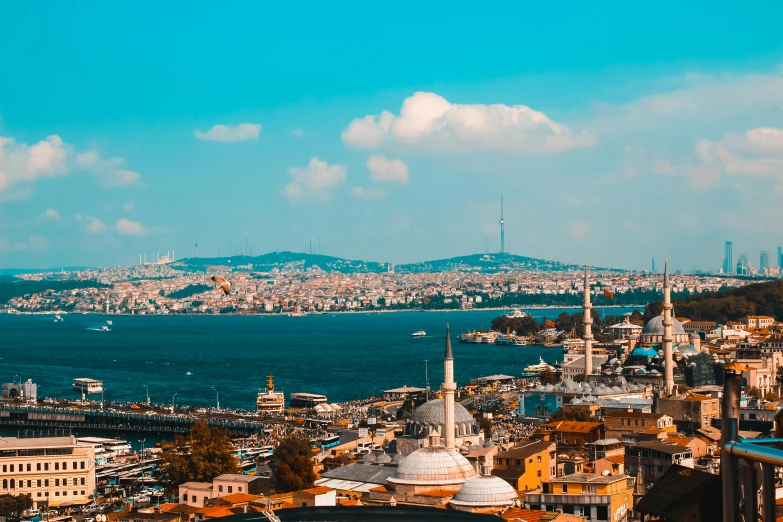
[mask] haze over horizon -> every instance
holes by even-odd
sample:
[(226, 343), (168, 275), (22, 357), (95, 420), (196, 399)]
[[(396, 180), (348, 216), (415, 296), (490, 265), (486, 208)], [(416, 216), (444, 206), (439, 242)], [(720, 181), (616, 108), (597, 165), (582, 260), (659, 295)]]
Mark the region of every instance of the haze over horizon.
[(231, 11), (200, 2), (178, 5), (25, 2), (0, 4), (0, 42), (6, 50), (0, 93), (0, 268), (131, 265), (145, 252), (174, 250), (178, 258), (194, 256), (196, 236), (202, 258), (243, 252), (246, 238), (252, 253), (305, 249), (311, 237), (325, 255), (400, 264), (483, 252), (499, 250), (500, 194), (504, 195), (506, 236), (512, 254), (595, 266), (648, 269), (653, 256), (660, 271), (666, 256), (674, 270), (719, 270), (727, 239), (757, 267), (759, 251), (769, 250), (771, 262), (783, 240), (783, 45), (778, 27), (783, 5), (768, 2), (749, 6), (721, 3), (708, 10), (671, 2), (650, 6), (611, 2), (596, 8), (572, 3), (569, 8), (510, 4), (492, 11), (403, 2), (393, 6), (233, 4)]

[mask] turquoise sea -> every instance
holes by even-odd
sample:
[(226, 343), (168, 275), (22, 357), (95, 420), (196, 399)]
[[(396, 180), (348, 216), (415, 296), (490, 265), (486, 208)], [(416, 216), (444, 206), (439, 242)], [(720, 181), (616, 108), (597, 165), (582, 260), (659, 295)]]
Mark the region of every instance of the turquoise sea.
[[(54, 323), (52, 315), (0, 315), (0, 382), (11, 382), (14, 378), (31, 379), (39, 385), (39, 397), (79, 397), (71, 387), (74, 378), (87, 377), (104, 381), (106, 401), (145, 401), (147, 384), (152, 402), (170, 404), (174, 393), (178, 404), (214, 406), (218, 392), (221, 407), (254, 409), (256, 393), (264, 387), (267, 374), (274, 375), (275, 388), (286, 392), (307, 392), (325, 394), (334, 403), (365, 397), (401, 385), (425, 386), (425, 359), (429, 361), (430, 386), (437, 389), (442, 379), (442, 359), (446, 324), (450, 322), (455, 356), (455, 375), (459, 384), (466, 384), (470, 378), (501, 373), (518, 376), (527, 365), (538, 362), (539, 355), (550, 363), (563, 360), (561, 348), (456, 344), (456, 334), (488, 326), (502, 311), (463, 311), (459, 312), (424, 312), (333, 314), (298, 317), (278, 316), (132, 316), (64, 315), (63, 323)], [(563, 311), (574, 313), (577, 309), (526, 310), (538, 319), (555, 317)], [(606, 315), (619, 315), (633, 308), (606, 309)], [(110, 332), (97, 331), (107, 318), (113, 322)], [(412, 332), (425, 329), (427, 338), (411, 338)]]

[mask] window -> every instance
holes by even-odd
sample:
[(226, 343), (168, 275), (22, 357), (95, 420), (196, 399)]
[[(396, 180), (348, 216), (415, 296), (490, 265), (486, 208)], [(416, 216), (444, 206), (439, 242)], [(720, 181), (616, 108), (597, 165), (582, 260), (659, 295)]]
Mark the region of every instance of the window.
[(38, 479), (36, 485), (36, 487), (40, 488), (42, 484), (42, 483), (41, 479)]
[(59, 496), (60, 495), (59, 491), (56, 491), (55, 494), (55, 496)]
[(84, 494), (85, 496), (85, 492), (83, 489), (81, 492), (82, 497)]
[(49, 471), (49, 463), (44, 463), (44, 471)]
[(218, 491), (222, 493), (223, 491), (223, 487), (222, 485), (218, 485)]
[(582, 484), (582, 493), (596, 493), (596, 485), (594, 484)]
[(41, 471), (41, 464), (40, 462), (36, 464), (36, 471)]
[(540, 463), (542, 462), (542, 458), (539, 454), (539, 456), (537, 456), (537, 462)]
[(26, 471), (28, 472), (32, 471), (31, 464), (32, 463), (27, 463), (26, 466)]
[(39, 497), (41, 497), (42, 496), (41, 492), (37, 492), (36, 496)]
[(3, 479), (2, 484), (2, 488), (4, 489), (8, 489), (8, 481), (7, 479)]
[(72, 464), (72, 469), (75, 470), (77, 469), (78, 465), (76, 461), (75, 460)]
[(567, 484), (562, 484), (562, 493), (566, 493), (568, 492), (567, 488)]
[(14, 464), (11, 464), (10, 467), (10, 472), (14, 472)]
[(54, 479), (54, 485), (55, 487), (59, 487), (59, 481), (60, 483), (59, 479)]
[(196, 502), (196, 496), (194, 495), (191, 496), (192, 502)]
[(208, 502), (209, 498), (210, 497), (204, 496), (203, 498), (203, 502), (206, 504)]
[(2, 468), (3, 473), (6, 473), (7, 471), (7, 465), (3, 465)]
[(241, 486), (237, 486), (239, 487), (237, 488), (240, 493), (242, 491), (242, 487)]
[(77, 491), (73, 491), (73, 496), (77, 496), (78, 494), (78, 492)]
[(85, 479), (83, 476), (81, 479), (81, 485), (85, 485)]
[(183, 503), (187, 503), (187, 494), (184, 494), (182, 499)]
[(233, 491), (233, 487), (230, 485), (227, 487), (228, 493), (232, 493)]
[(54, 470), (57, 471), (59, 470), (59, 462), (55, 462), (54, 465)]
[(63, 462), (62, 465), (62, 469), (65, 470), (67, 469), (67, 462)]
[(13, 479), (10, 479), (10, 489), (15, 489), (15, 479), (11, 478)]
[(85, 468), (85, 463), (86, 462), (82, 461), (80, 463), (80, 469), (84, 470)]
[(542, 475), (542, 474), (541, 470), (538, 470), (537, 475), (539, 477), (543, 476)]
[(50, 482), (49, 479), (45, 479), (44, 482), (44, 487), (49, 487)]
[(30, 488), (32, 487), (32, 480), (27, 480), (27, 487)]

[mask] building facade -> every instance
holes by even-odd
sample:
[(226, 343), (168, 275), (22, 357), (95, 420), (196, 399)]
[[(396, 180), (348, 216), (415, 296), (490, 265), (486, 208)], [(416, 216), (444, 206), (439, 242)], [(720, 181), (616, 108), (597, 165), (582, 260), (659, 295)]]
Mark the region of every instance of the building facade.
[(556, 476), (556, 443), (547, 441), (525, 441), (515, 447), (505, 451), (499, 451), (494, 457), (492, 475), (504, 479), (518, 491), (526, 491), (538, 488), (542, 482), (550, 480)]
[(647, 413), (628, 411), (608, 411), (604, 413), (605, 435), (608, 438), (620, 439), (623, 434), (630, 432), (636, 432), (648, 430), (662, 430), (672, 432), (676, 429), (673, 423), (673, 418), (669, 415), (661, 413)]
[(95, 492), (95, 449), (91, 446), (78, 446), (74, 436), (25, 438), (0, 438), (0, 494), (27, 495), (32, 498), (34, 508), (47, 501), (49, 506), (55, 507), (62, 504), (79, 505), (91, 502)]
[(632, 498), (634, 479), (623, 474), (611, 475), (577, 473), (557, 478), (543, 484), (541, 493), (527, 493), (525, 500), (526, 506), (532, 509), (539, 509), (547, 511), (561, 511), (566, 514), (585, 517), (589, 522), (620, 522), (628, 519), (628, 513), (632, 508)]

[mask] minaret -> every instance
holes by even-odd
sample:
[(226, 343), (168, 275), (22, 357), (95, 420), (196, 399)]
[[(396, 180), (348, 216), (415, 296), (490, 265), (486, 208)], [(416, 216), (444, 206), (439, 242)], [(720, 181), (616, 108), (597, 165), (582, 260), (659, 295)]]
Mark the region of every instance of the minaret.
[(664, 389), (667, 395), (671, 395), (674, 387), (672, 351), (673, 340), (672, 333), (673, 320), (672, 315), (672, 306), (670, 296), (670, 287), (668, 271), (668, 261), (665, 259), (664, 278), (664, 317), (663, 324), (664, 328), (663, 339), (663, 346), (665, 366), (664, 381)]
[(501, 193), (501, 215), (499, 225), (500, 223), (500, 252), (501, 254), (505, 253), (505, 239), (504, 224), (503, 201), (503, 197)]
[(643, 473), (640, 453), (637, 457), (637, 466), (636, 481), (633, 494), (633, 508), (635, 512), (638, 503), (645, 494), (646, 492), (645, 486), (644, 484)]
[(444, 429), (445, 441), (445, 445), (448, 450), (455, 450), (455, 415), (454, 396), (456, 388), (456, 384), (454, 381), (454, 366), (449, 326), (447, 325), (446, 339), (444, 359), (444, 381), (442, 387), (444, 398), (444, 412), (445, 424)]
[(584, 273), (584, 287), (583, 318), (583, 338), (585, 342), (585, 377), (593, 373), (592, 362), (592, 347), (593, 337), (591, 327), (593, 322), (591, 313), (592, 307), (590, 299), (590, 285), (588, 277), (588, 267), (585, 262)]

